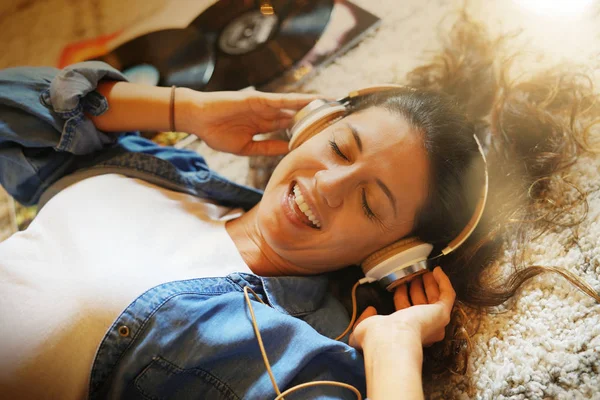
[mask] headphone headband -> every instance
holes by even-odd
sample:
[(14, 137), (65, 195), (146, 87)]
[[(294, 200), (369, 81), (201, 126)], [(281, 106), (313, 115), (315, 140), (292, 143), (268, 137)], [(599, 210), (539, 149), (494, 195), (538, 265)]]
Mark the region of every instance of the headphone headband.
[(414, 88), (402, 85), (392, 84), (381, 84), (379, 85), (369, 86), (369, 87), (353, 91), (348, 94), (347, 98), (353, 98), (379, 92), (398, 89), (406, 89), (415, 93), (416, 89)]
[(485, 181), (476, 207), (473, 215), (467, 224), (455, 239), (452, 240), (441, 252), (441, 254), (446, 255), (450, 253), (460, 246), (472, 233), (477, 226), (483, 214), (487, 200), (489, 185), (489, 178), (486, 157), (480, 142), (476, 135), (473, 135), (474, 139), (477, 143), (478, 149), (484, 163), (484, 171)]

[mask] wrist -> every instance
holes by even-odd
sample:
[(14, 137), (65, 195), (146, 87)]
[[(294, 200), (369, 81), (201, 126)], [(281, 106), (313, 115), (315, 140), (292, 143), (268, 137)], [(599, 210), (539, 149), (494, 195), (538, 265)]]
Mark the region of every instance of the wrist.
[(423, 357), (421, 337), (411, 329), (389, 330), (383, 331), (369, 335), (364, 342), (364, 357), (368, 397), (373, 400), (394, 398), (402, 391), (402, 398), (411, 399), (423, 399), (422, 384), (421, 380)]
[(365, 355), (369, 353), (372, 354), (379, 352), (386, 352), (398, 350), (401, 351), (408, 351), (420, 361), (422, 361), (422, 349), (423, 347), (420, 333), (408, 326), (394, 327), (394, 329), (373, 329), (366, 333), (363, 343), (363, 348)]
[(174, 111), (174, 121), (175, 131), (182, 132), (193, 134), (197, 134), (199, 117), (199, 106), (204, 93), (183, 87), (177, 87), (175, 91), (173, 113)]

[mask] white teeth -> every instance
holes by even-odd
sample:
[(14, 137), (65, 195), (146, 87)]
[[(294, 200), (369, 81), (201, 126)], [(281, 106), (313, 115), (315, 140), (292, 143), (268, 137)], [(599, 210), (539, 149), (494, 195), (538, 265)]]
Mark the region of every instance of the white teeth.
[(318, 227), (321, 226), (320, 222), (314, 215), (308, 204), (304, 201), (304, 197), (302, 196), (298, 185), (296, 184), (293, 189), (294, 195), (294, 200), (299, 208), (309, 219), (312, 223)]

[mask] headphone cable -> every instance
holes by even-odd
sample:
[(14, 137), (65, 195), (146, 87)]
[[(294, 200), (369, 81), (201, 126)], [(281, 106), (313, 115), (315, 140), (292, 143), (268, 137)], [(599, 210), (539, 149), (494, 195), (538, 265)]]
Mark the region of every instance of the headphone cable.
[[(317, 381), (299, 384), (288, 389), (282, 393), (278, 387), (271, 369), (258, 326), (248, 292), (249, 290), (258, 301), (264, 305), (266, 305), (258, 295), (250, 287), (246, 286), (244, 288), (244, 295), (250, 311), (253, 326), (261, 352), (265, 366), (269, 375), (272, 384), (277, 396), (274, 400), (280, 400), (284, 398), (284, 396), (300, 389), (311, 386), (324, 385), (329, 385), (343, 387), (353, 391), (356, 395), (358, 400), (362, 400), (362, 396), (358, 389), (351, 385), (344, 383), (332, 381)], [(357, 311), (356, 304), (356, 290), (359, 285), (369, 282), (369, 279), (363, 278), (356, 283), (352, 289), (352, 302), (353, 310), (351, 320), (348, 326), (342, 334), (335, 339), (337, 341), (344, 337), (349, 332), (353, 325), (356, 318)]]

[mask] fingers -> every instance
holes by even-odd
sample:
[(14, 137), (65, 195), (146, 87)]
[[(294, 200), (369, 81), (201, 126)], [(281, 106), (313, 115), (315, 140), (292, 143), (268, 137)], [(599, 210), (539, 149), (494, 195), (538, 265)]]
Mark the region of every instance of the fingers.
[(402, 284), (395, 289), (394, 296), (394, 304), (396, 310), (401, 310), (407, 308), (411, 306), (408, 296), (408, 289), (407, 284)]
[(272, 132), (277, 131), (281, 129), (289, 128), (291, 124), (293, 117), (295, 113), (289, 110), (278, 110), (276, 114), (268, 117), (262, 116), (262, 118), (255, 118), (256, 134), (263, 133)]
[(292, 119), (296, 113), (296, 110), (288, 109), (280, 109), (278, 114), (277, 117), (277, 118), (282, 119)]
[(287, 141), (278, 140), (274, 140), (254, 141), (250, 140), (242, 149), (239, 154), (245, 156), (260, 155), (273, 156), (286, 154), (289, 150)]
[(394, 293), (394, 302), (396, 310), (407, 308), (413, 305), (432, 304), (438, 302), (440, 298), (440, 289), (433, 272), (428, 272), (415, 278), (411, 281), (397, 287)]
[(297, 112), (296, 110), (286, 109), (272, 108), (268, 108), (255, 113), (254, 116), (260, 120), (265, 121), (273, 121), (281, 119), (287, 120), (291, 120)]
[(436, 303), (439, 299), (439, 288), (437, 283), (434, 277), (432, 272), (426, 272), (422, 277), (423, 283), (425, 290), (427, 298), (429, 304)]
[(410, 298), (413, 305), (417, 305), (428, 304), (423, 285), (423, 281), (421, 276), (414, 278), (410, 283)]
[(271, 107), (281, 109), (299, 110), (308, 104), (312, 101), (318, 99), (323, 97), (312, 94), (286, 93), (288, 94), (272, 93), (260, 93), (262, 99)]
[(433, 275), (439, 287), (440, 294), (439, 295), (439, 302), (441, 302), (448, 313), (450, 313), (453, 306), (456, 294), (449, 279), (442, 269), (438, 266), (433, 270)]

